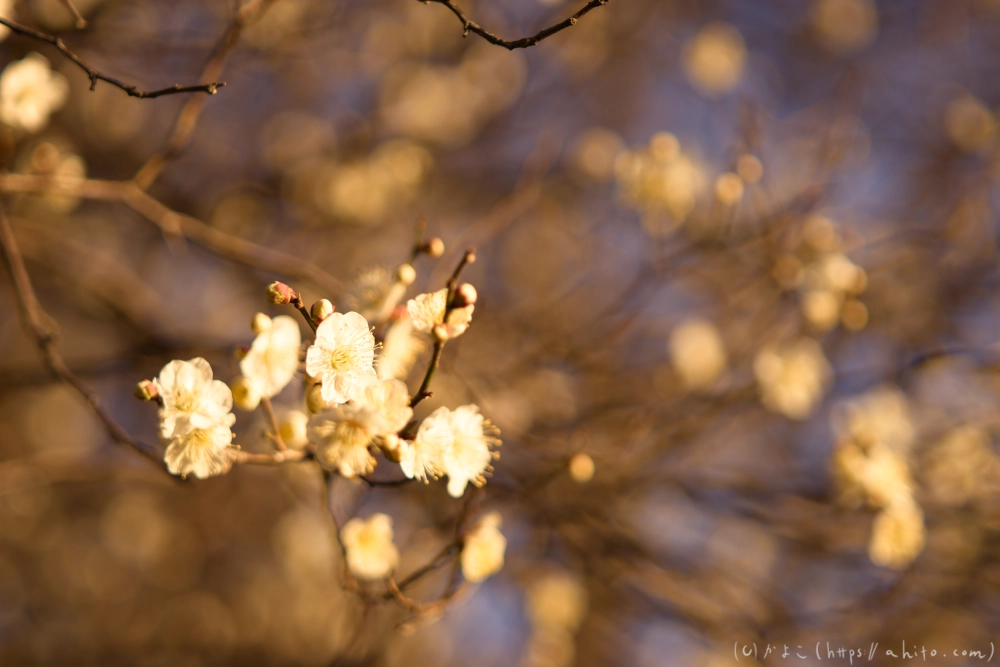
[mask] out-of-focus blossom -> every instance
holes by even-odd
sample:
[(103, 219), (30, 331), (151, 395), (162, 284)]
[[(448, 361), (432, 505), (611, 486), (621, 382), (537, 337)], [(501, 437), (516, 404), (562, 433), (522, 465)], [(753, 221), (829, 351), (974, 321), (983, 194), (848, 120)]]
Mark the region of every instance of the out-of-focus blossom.
[[(652, 138), (648, 147), (637, 151), (623, 151), (615, 160), (615, 173), (618, 185), (624, 199), (630, 204), (652, 216), (665, 215), (672, 219), (673, 225), (680, 225), (693, 210), (698, 196), (704, 188), (705, 179), (701, 170), (690, 157), (683, 153), (676, 138), (670, 133), (659, 133)], [(659, 228), (646, 230), (654, 232)]]
[(408, 376), (420, 354), (426, 350), (427, 344), (425, 339), (415, 334), (411, 318), (406, 314), (393, 323), (387, 330), (383, 344), (383, 349), (376, 363), (377, 375), (382, 379), (397, 379), (404, 380)]
[(819, 404), (832, 377), (832, 370), (818, 342), (809, 338), (800, 338), (780, 345), (767, 345), (759, 350), (753, 362), (754, 373), (758, 382), (761, 401), (768, 410), (781, 414), (791, 419), (802, 420), (808, 417)]
[(365, 318), (356, 312), (334, 313), (318, 325), (314, 344), (308, 348), (306, 358), (306, 372), (322, 383), (322, 399), (332, 403), (342, 403), (354, 399), (364, 387), (366, 376), (374, 376), (374, 337)]
[(868, 552), (872, 562), (881, 566), (899, 570), (906, 568), (923, 550), (925, 543), (925, 529), (923, 512), (915, 502), (909, 500), (891, 504), (877, 515), (873, 523)]
[(189, 361), (174, 360), (164, 366), (154, 383), (162, 402), (159, 412), (161, 438), (168, 440), (185, 435), (197, 429), (210, 429), (217, 425), (231, 426), (235, 419), (231, 412), (233, 401), (231, 390), (224, 382), (213, 379), (213, 372), (208, 362), (202, 358), (195, 358)]
[(834, 426), (839, 437), (852, 440), (862, 446), (868, 446), (877, 443), (882, 443), (892, 449), (905, 454), (910, 450), (915, 436), (915, 429), (910, 417), (907, 398), (897, 387), (890, 385), (882, 385), (855, 399), (846, 401), (837, 406), (833, 416)]
[(847, 54), (856, 52), (868, 46), (875, 38), (878, 28), (878, 12), (873, 0), (817, 0), (810, 11), (812, 24), (824, 47), (836, 54)]
[(997, 123), (995, 115), (978, 99), (970, 95), (963, 95), (950, 101), (944, 114), (944, 128), (949, 139), (960, 149), (967, 152), (975, 152), (987, 147), (995, 139), (997, 131)]
[(469, 482), (481, 487), (486, 481), (485, 475), (496, 455), (490, 448), (501, 443), (495, 436), (496, 430), (479, 412), (476, 405), (466, 405), (452, 411), (445, 407), (438, 408), (422, 421), (414, 443), (404, 446), (400, 466), (407, 478), (425, 480), (443, 475), (449, 476), (448, 493), (456, 498), (462, 496)]
[(398, 567), (400, 555), (399, 551), (393, 541), (392, 519), (387, 514), (377, 513), (365, 520), (356, 517), (347, 522), (341, 530), (341, 539), (346, 550), (346, 558), (349, 569), (355, 577), (365, 580), (379, 580), (387, 577)]
[(726, 172), (717, 177), (715, 184), (715, 191), (716, 199), (725, 206), (734, 206), (742, 199), (744, 192), (744, 183), (738, 174), (730, 172)]
[(432, 293), (422, 294), (408, 301), (407, 309), (412, 321), (413, 328), (420, 332), (429, 333), (433, 331), (437, 325), (444, 324), (448, 338), (457, 337), (466, 331), (470, 323), (475, 306), (471, 305), (455, 308), (448, 313), (447, 322), (445, 322), (448, 289), (443, 289)]
[(727, 363), (725, 344), (716, 326), (707, 320), (693, 318), (683, 322), (671, 332), (668, 348), (670, 352), (672, 365), (686, 387), (690, 389), (705, 389), (725, 370)]
[(394, 272), (386, 267), (375, 267), (362, 272), (354, 282), (346, 298), (347, 307), (358, 312), (370, 322), (377, 323), (387, 320), (405, 295), (407, 288), (413, 281), (402, 279), (411, 277), (413, 269), (410, 265), (404, 264)]
[(297, 321), (290, 316), (282, 315), (268, 321), (253, 342), (249, 351), (239, 364), (242, 373), (262, 397), (270, 398), (278, 394), (291, 380), (299, 366), (299, 350), (301, 343), (301, 334)]
[(579, 136), (574, 143), (569, 154), (569, 161), (577, 172), (590, 179), (598, 181), (610, 180), (614, 175), (614, 163), (617, 156), (625, 148), (622, 139), (614, 132), (604, 128), (596, 127), (588, 130)]
[(989, 434), (982, 428), (972, 425), (964, 425), (951, 430), (929, 451), (923, 471), (928, 491), (935, 500), (949, 506), (959, 506), (981, 496), (986, 488), (995, 487), (1000, 468), (996, 455), (992, 452)]
[(308, 426), (308, 439), (317, 446), (316, 456), (326, 466), (337, 469), (347, 478), (369, 473), (375, 468), (375, 460), (368, 451), (372, 440), (378, 437), (393, 435), (404, 427), (412, 416), (412, 410), (409, 406), (409, 397), (405, 384), (397, 380), (381, 380), (368, 375), (352, 402), (334, 406), (310, 419)]
[(881, 508), (913, 498), (914, 485), (906, 457), (898, 451), (879, 441), (865, 446), (851, 439), (839, 442), (834, 455), (834, 471), (839, 483), (842, 497), (848, 504), (857, 505), (864, 501), (873, 507)]
[(712, 97), (726, 93), (733, 89), (739, 81), (743, 72), (747, 55), (744, 41), (739, 31), (732, 25), (725, 23), (712, 23), (703, 27), (685, 47), (683, 55), (684, 69), (689, 81), (701, 94)]
[(461, 565), (464, 578), (469, 582), (478, 583), (500, 571), (504, 563), (504, 557), (507, 541), (500, 531), (501, 521), (501, 515), (497, 512), (491, 512), (482, 518), (466, 535), (461, 555)]
[(527, 595), (527, 611), (533, 626), (539, 630), (575, 632), (583, 621), (587, 613), (588, 605), (587, 592), (575, 577), (565, 572), (555, 571), (546, 574), (530, 584)]
[(593, 479), (596, 469), (593, 459), (587, 453), (577, 453), (569, 460), (569, 470), (571, 478), (576, 482), (582, 484), (589, 482)]
[(13, 62), (6, 66), (0, 76), (0, 121), (12, 127), (20, 128), (32, 133), (41, 130), (48, 122), (50, 115), (64, 105), (69, 95), (69, 86), (63, 75), (50, 69), (49, 60), (34, 51), (18, 61)]

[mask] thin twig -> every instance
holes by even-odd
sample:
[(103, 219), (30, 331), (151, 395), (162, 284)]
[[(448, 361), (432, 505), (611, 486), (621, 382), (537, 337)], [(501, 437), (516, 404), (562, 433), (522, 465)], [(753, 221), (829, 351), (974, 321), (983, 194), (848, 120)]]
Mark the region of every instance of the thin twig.
[(68, 49), (62, 39), (33, 29), (5, 18), (0, 18), (0, 25), (4, 25), (17, 34), (50, 44), (60, 51), (72, 62), (87, 74), (90, 80), (90, 90), (94, 91), (99, 80), (109, 83), (121, 89), (130, 96), (140, 98), (154, 98), (166, 95), (185, 93), (200, 92), (214, 95), (218, 89), (225, 86), (225, 82), (216, 81), (193, 85), (184, 85), (176, 84), (170, 87), (151, 91), (144, 91), (136, 86), (104, 74), (88, 65), (74, 53)]
[[(434, 347), (431, 360), (422, 383), (418, 390), (410, 400), (410, 407), (415, 406), (424, 399), (432, 396), (429, 386), (439, 365), (446, 341), (435, 337)], [(443, 323), (447, 324), (449, 316), (453, 309), (453, 303), (460, 273), (467, 265), (475, 260), (475, 253), (473, 249), (467, 249), (448, 282), (447, 287), (446, 305)]]
[(70, 386), (80, 394), (103, 424), (110, 437), (117, 443), (129, 448), (156, 463), (166, 472), (165, 464), (157, 447), (132, 438), (122, 426), (117, 423), (101, 405), (100, 398), (79, 378), (69, 368), (57, 350), (55, 334), (43, 321), (51, 319), (40, 306), (33, 288), (11, 226), (1, 206), (0, 209), (0, 242), (5, 262), (13, 283), (23, 325), (34, 341), (45, 364), (53, 375)]
[(432, 2), (446, 6), (462, 23), (466, 37), (471, 31), (493, 44), (511, 50), (530, 47), (559, 32), (576, 24), (579, 19), (594, 9), (605, 5), (611, 0), (591, 0), (585, 6), (570, 17), (556, 24), (542, 30), (532, 36), (514, 40), (508, 40), (490, 32), (468, 18), (466, 14), (451, 0), (419, 0), (425, 4)]
[(60, 0), (64, 6), (70, 13), (72, 15), (75, 22), (75, 27), (79, 30), (85, 29), (89, 23), (84, 18), (72, 0)]
[[(164, 148), (150, 158), (138, 171), (133, 180), (141, 190), (146, 190), (157, 179), (169, 162), (177, 156), (188, 145), (206, 102), (206, 98), (192, 98), (180, 111)], [(244, 29), (260, 18), (275, 0), (248, 0), (235, 14), (210, 55), (199, 80), (203, 83), (214, 80), (220, 76), (226, 60), (238, 43)]]
[(273, 439), (279, 451), (283, 452), (287, 450), (286, 444), (284, 442), (280, 433), (280, 429), (276, 415), (269, 397), (262, 397), (260, 403), (270, 423)]
[(272, 465), (280, 465), (287, 462), (300, 462), (308, 460), (312, 457), (311, 453), (306, 450), (294, 450), (288, 449), (280, 451), (268, 453), (260, 453), (248, 452), (238, 449), (234, 449), (231, 454), (233, 462), (239, 464)]
[(289, 254), (232, 236), (195, 218), (172, 210), (128, 181), (108, 181), (19, 174), (0, 174), (0, 191), (13, 192), (52, 192), (69, 194), (88, 199), (123, 203), (157, 226), (167, 235), (185, 238), (220, 256), (249, 267), (295, 279), (308, 280), (330, 293), (338, 293), (343, 287), (341, 281), (311, 263)]

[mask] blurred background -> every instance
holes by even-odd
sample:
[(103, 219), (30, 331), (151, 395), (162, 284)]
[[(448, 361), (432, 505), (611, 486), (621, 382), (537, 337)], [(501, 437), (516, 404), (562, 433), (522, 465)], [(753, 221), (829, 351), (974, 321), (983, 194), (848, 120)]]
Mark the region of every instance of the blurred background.
[[(12, 665), (635, 665), (814, 664), (814, 646), (880, 648), (870, 664), (897, 664), (882, 651), (924, 645), (941, 665), (973, 664), (962, 650), (989, 651), (1000, 630), (1000, 506), (997, 225), (1000, 1), (613, 0), (535, 47), (511, 52), (469, 34), (446, 6), (403, 0), (280, 0), (247, 9), (232, 1), (75, 0), (89, 24), (82, 31), (59, 0), (21, 0), (1, 14), (59, 36), (92, 67), (147, 89), (195, 82), (235, 15), (253, 14), (215, 79), (228, 84), (205, 103), (190, 138), (147, 184), (151, 197), (225, 235), (288, 253), (334, 276), (314, 281), (205, 248), (121, 203), (66, 193), (77, 179), (128, 180), (164, 148), (188, 95), (139, 100), (88, 78), (49, 46), (11, 34), (0, 45), (0, 66), (40, 51), (69, 84), (65, 100), (39, 129), (6, 122), (0, 131), (4, 172), (57, 177), (62, 189), (31, 193), (7, 187), (3, 201), (43, 307), (58, 325), (63, 357), (132, 435), (156, 443), (155, 407), (132, 398), (133, 387), (172, 359), (207, 358), (219, 379), (233, 379), (254, 312), (284, 313), (262, 296), (269, 281), (284, 278), (311, 301), (326, 296), (345, 311), (407, 257), (419, 217), (448, 248), (441, 260), (419, 258), (411, 294), (440, 289), (465, 247), (476, 247), (479, 260), (463, 274), (480, 292), (473, 326), (447, 349), (430, 398), (417, 413), (474, 402), (502, 431), (503, 448), (476, 512), (499, 510), (508, 542), (505, 569), (434, 617), (415, 622), (397, 605), (366, 605), (342, 586), (342, 566), (312, 464), (237, 468), (224, 477), (181, 483), (114, 443), (80, 397), (50, 377), (22, 326), (7, 275), (0, 287), (0, 661)], [(449, 540), (458, 507), (441, 484), (374, 487), (342, 480), (335, 499), (342, 513), (391, 515), (406, 574), (426, 562)], [(569, 0), (459, 1), (472, 20), (505, 37), (520, 38), (572, 15), (584, 3)], [(260, 415), (240, 413), (234, 430), (245, 449), (267, 451)], [(442, 570), (410, 592), (432, 600), (447, 581)], [(298, 380), (275, 400), (279, 412), (302, 407)], [(409, 381), (418, 387), (426, 352)]]

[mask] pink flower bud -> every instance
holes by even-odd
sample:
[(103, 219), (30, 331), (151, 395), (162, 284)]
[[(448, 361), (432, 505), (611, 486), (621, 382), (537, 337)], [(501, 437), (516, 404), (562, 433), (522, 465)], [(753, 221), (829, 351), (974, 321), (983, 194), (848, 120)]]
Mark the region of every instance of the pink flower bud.
[(295, 291), (289, 286), (281, 282), (273, 282), (267, 287), (266, 294), (268, 300), (275, 304), (280, 305), (291, 303), (296, 296)]
[(136, 385), (135, 392), (136, 397), (144, 401), (149, 401), (159, 399), (159, 392), (156, 384), (148, 380), (143, 380)]
[(445, 253), (445, 246), (442, 240), (437, 237), (433, 237), (426, 242), (422, 247), (422, 251), (433, 258), (439, 258)]
[(397, 279), (399, 283), (408, 286), (414, 282), (416, 278), (416, 270), (409, 264), (402, 264), (397, 270)]
[(462, 283), (456, 290), (453, 300), (452, 308), (461, 308), (475, 304), (477, 300), (477, 291), (474, 286), (468, 283)]

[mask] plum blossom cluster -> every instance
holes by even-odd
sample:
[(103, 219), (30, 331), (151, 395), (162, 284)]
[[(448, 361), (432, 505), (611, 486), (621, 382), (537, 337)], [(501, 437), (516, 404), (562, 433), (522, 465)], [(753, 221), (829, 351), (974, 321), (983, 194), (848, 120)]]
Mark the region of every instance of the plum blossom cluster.
[[(251, 318), (252, 343), (238, 350), (239, 372), (228, 385), (214, 378), (210, 364), (203, 358), (168, 363), (156, 378), (138, 383), (137, 396), (159, 403), (160, 434), (167, 468), (172, 474), (205, 478), (228, 473), (234, 464), (315, 461), (324, 471), (324, 477), (369, 478), (381, 460), (398, 465), (399, 481), (447, 479), (446, 490), (452, 498), (463, 498), (469, 486), (484, 486), (497, 456), (498, 432), (474, 405), (439, 407), (418, 420), (413, 409), (432, 393), (428, 390), (446, 343), (469, 330), (478, 297), (474, 286), (458, 282), (460, 271), (476, 257), (468, 250), (445, 288), (403, 301), (417, 274), (411, 262), (419, 253), (437, 257), (444, 252), (439, 239), (416, 245), (411, 260), (395, 270), (377, 269), (363, 273), (344, 302), (357, 309), (339, 313), (331, 301), (320, 299), (307, 309), (301, 295), (284, 283), (272, 283), (266, 296), (273, 304), (295, 306), (315, 336), (304, 342), (298, 318), (258, 313)], [(365, 519), (352, 518), (338, 531), (347, 567), (356, 580), (392, 579), (401, 557), (393, 540), (393, 518), (380, 512)], [(493, 511), (456, 534), (456, 563), (469, 583), (478, 583), (501, 569), (507, 542), (500, 532), (501, 516)], [(269, 454), (250, 452), (233, 443), (234, 406), (246, 411), (262, 410), (270, 426), (266, 434), (275, 449)], [(416, 362), (430, 348), (432, 353), (420, 387), (412, 396), (406, 382)], [(273, 402), (295, 384), (298, 398), (276, 409)]]

